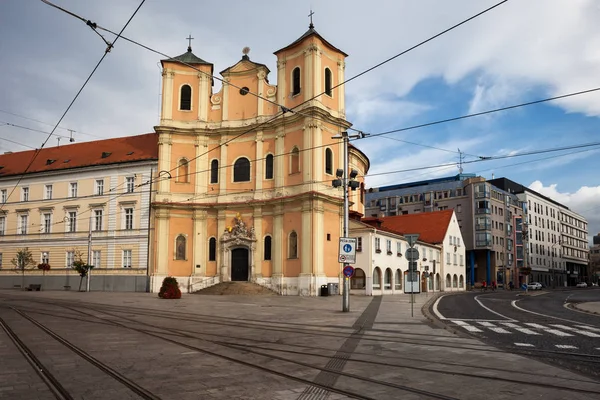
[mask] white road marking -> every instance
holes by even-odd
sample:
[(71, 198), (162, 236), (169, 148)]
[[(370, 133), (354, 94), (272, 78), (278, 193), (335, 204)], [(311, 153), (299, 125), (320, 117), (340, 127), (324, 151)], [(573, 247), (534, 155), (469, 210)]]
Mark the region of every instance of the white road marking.
[(446, 320), (447, 318), (442, 315), (439, 311), (438, 309), (438, 305), (443, 296), (440, 296), (435, 302), (433, 306), (433, 311), (437, 318), (438, 318), (441, 320)]
[(554, 324), (551, 326), (561, 329), (575, 332), (585, 336), (598, 338), (599, 336), (600, 338), (600, 334), (576, 328), (558, 324)]
[(497, 327), (493, 324), (489, 322), (481, 321), (479, 324), (486, 327), (491, 330), (497, 333), (506, 334), (510, 334), (510, 332), (500, 327)]
[(515, 343), (517, 342), (513, 343), (517, 346), (526, 347), (536, 347), (532, 344), (526, 343)]
[(476, 327), (472, 326), (467, 323), (463, 321), (457, 320), (453, 320), (454, 323), (471, 332), (482, 332), (482, 330)]
[(564, 332), (554, 329), (535, 323), (526, 323), (526, 325), (539, 329), (540, 329), (558, 336), (565, 337), (573, 336), (572, 334)]
[[(517, 301), (521, 301), (519, 300), (513, 300), (511, 303), (512, 306), (517, 309), (521, 311), (541, 316), (555, 319), (563, 321), (570, 322), (576, 324), (583, 324), (579, 322), (549, 315), (538, 313), (533, 311), (527, 310), (516, 305)], [(593, 328), (588, 328), (586, 329), (590, 329), (594, 330)], [(587, 326), (589, 325), (585, 324), (583, 325)]]
[(594, 328), (589, 326), (583, 325), (575, 325), (580, 328), (589, 330), (597, 332), (600, 332), (600, 329), (598, 328)]
[(533, 331), (527, 328), (521, 327), (514, 323), (510, 322), (500, 322), (505, 326), (511, 328), (526, 334), (531, 335), (540, 335), (540, 333)]
[(499, 313), (495, 311), (484, 305), (483, 304), (478, 298), (480, 296), (475, 296), (474, 298), (477, 303), (483, 308), (490, 312), (499, 316), (508, 321), (516, 321)]
[(577, 347), (576, 346), (568, 345), (555, 345), (555, 347), (563, 349), (577, 349)]

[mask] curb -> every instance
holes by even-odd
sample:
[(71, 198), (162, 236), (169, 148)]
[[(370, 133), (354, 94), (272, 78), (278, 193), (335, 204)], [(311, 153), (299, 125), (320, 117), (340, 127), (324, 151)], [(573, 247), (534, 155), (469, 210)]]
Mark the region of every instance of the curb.
[(468, 338), (470, 339), (475, 338), (443, 322), (430, 313), (429, 309), (435, 301), (444, 296), (457, 295), (468, 293), (470, 293), (466, 291), (460, 292), (439, 293), (427, 300), (421, 308), (422, 315), (434, 325), (439, 328), (444, 329), (454, 334), (463, 338)]
[(600, 312), (586, 310), (581, 308), (576, 305), (579, 303), (567, 303), (567, 307), (583, 313), (600, 316)]

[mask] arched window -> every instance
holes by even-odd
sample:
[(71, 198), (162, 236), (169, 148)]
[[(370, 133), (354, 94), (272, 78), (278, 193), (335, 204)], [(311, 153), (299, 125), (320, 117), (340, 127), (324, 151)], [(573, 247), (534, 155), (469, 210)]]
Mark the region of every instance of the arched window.
[(180, 110), (191, 110), (191, 87), (188, 85), (184, 85), (181, 87), (180, 94)]
[(331, 149), (327, 148), (325, 151), (325, 173), (331, 175), (333, 174), (333, 153)]
[(460, 275), (459, 280), (459, 288), (463, 288), (464, 286), (464, 279), (463, 275)]
[(332, 96), (332, 74), (330, 69), (329, 68), (325, 68), (325, 75), (324, 79), (325, 83), (325, 94), (329, 96)]
[(456, 274), (454, 274), (453, 277), (453, 282), (452, 280), (453, 286), (452, 284), (453, 288), (456, 288), (458, 285), (458, 278)]
[(241, 157), (236, 160), (234, 164), (234, 179), (233, 177), (234, 182), (245, 182), (250, 181), (250, 162), (246, 157)]
[(216, 261), (216, 238), (212, 237), (209, 240), (209, 261)]
[(186, 237), (183, 235), (179, 235), (176, 239), (176, 260), (186, 260)]
[(390, 268), (387, 268), (385, 272), (384, 279), (384, 289), (391, 289), (392, 276), (392, 272)]
[(356, 268), (354, 274), (351, 279), (351, 289), (364, 289), (365, 287), (365, 274), (363, 270), (359, 268)]
[(184, 158), (183, 158), (179, 161), (178, 165), (177, 174), (177, 182), (188, 182), (189, 175), (189, 161)]
[(274, 173), (274, 157), (272, 154), (268, 154), (265, 159), (265, 179), (273, 179)]
[(301, 89), (300, 82), (300, 69), (301, 68), (297, 67), (292, 71), (292, 86), (293, 90), (292, 91), (292, 95), (297, 95), (299, 94)]
[(373, 272), (373, 279), (372, 288), (377, 290), (381, 288), (381, 275), (380, 271), (378, 267), (376, 267)]
[(446, 288), (450, 288), (451, 286), (451, 276), (452, 275), (448, 274), (446, 276), (446, 285), (445, 283)]
[(395, 289), (397, 290), (401, 290), (402, 288), (402, 274), (401, 270), (396, 270), (395, 277)]
[(211, 161), (210, 174), (210, 184), (214, 184), (218, 183), (219, 169), (219, 162), (216, 158)]
[(296, 147), (294, 147), (291, 152), (290, 157), (290, 173), (296, 173), (300, 172), (300, 160), (299, 149)]
[(299, 258), (298, 257), (298, 239), (296, 231), (292, 231), (289, 236), (288, 257), (288, 258), (293, 259)]
[(269, 235), (264, 238), (264, 260), (271, 260), (271, 249), (272, 239)]

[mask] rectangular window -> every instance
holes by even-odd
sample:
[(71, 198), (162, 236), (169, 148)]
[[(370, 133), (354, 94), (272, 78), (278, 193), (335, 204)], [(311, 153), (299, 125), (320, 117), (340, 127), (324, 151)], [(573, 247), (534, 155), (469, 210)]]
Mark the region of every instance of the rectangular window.
[(92, 264), (95, 268), (99, 268), (101, 264), (101, 251), (99, 250), (94, 250), (92, 253)]
[(45, 199), (48, 200), (52, 199), (53, 189), (53, 187), (50, 183), (49, 185), (45, 185)]
[(96, 189), (95, 194), (98, 195), (103, 195), (104, 191), (104, 180), (102, 179), (98, 180), (96, 180)]
[(132, 266), (132, 250), (123, 250), (123, 268), (131, 268)]
[(76, 229), (77, 215), (76, 211), (70, 211), (68, 214), (68, 232), (76, 232)]
[(476, 233), (476, 246), (479, 247), (487, 247), (492, 245), (492, 237), (491, 233)]
[(52, 214), (48, 213), (45, 213), (43, 216), (44, 225), (43, 226), (43, 233), (47, 233), (47, 234), (51, 233), (51, 218)]
[(450, 254), (448, 251), (446, 254), (446, 264), (450, 264), (451, 261)]
[(387, 254), (392, 254), (392, 244), (391, 240), (387, 240), (386, 243)]
[(42, 252), (41, 257), (41, 263), (49, 264), (50, 262), (49, 257), (49, 253), (47, 252)]
[(457, 265), (457, 254), (454, 254), (453, 257), (453, 264), (456, 265)]
[(358, 237), (357, 240), (356, 251), (360, 252), (361, 250), (362, 252), (362, 237)]
[(23, 189), (22, 187), (22, 201), (27, 202), (25, 201), (29, 201), (29, 189), (28, 187), (24, 187)]
[(66, 254), (66, 266), (67, 268), (71, 268), (73, 267), (74, 257), (74, 252), (72, 251), (67, 251)]
[(7, 202), (7, 190), (5, 189), (3, 189), (0, 191), (1, 195), (1, 203), (4, 204)]
[(402, 244), (401, 242), (397, 242), (397, 255), (401, 255), (402, 253)]
[(77, 182), (74, 182), (70, 183), (70, 188), (69, 197), (73, 198), (77, 197), (78, 194), (77, 193), (78, 186)]
[(125, 224), (124, 229), (128, 230), (132, 230), (133, 228), (133, 208), (125, 208)]
[(103, 210), (94, 210), (94, 231), (100, 231), (102, 230)]
[(375, 249), (377, 253), (380, 253), (381, 251), (380, 242), (380, 238), (375, 238)]
[(127, 189), (126, 189), (128, 193), (130, 193), (134, 192), (135, 184), (135, 177), (127, 177), (126, 180), (126, 185)]
[(0, 218), (0, 236), (4, 236), (5, 234), (6, 221), (6, 217), (2, 216)]
[(18, 233), (23, 235), (27, 234), (28, 222), (28, 215), (20, 215), (19, 222), (19, 231)]
[(462, 255), (460, 255), (460, 266), (464, 266), (464, 256)]

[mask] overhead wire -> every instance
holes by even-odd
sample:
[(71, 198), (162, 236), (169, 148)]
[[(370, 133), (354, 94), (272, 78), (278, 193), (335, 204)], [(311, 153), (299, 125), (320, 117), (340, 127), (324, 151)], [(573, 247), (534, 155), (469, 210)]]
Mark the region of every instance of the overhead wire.
[[(4, 113), (10, 115), (20, 118), (36, 122), (42, 124), (50, 126), (54, 126), (54, 124), (53, 124), (36, 119), (12, 112), (5, 110), (0, 109), (0, 113)], [(57, 129), (60, 129), (68, 131), (73, 133), (77, 133), (83, 135), (99, 138), (104, 138), (104, 137), (97, 135), (80, 131), (79, 130), (71, 129), (59, 126)], [(47, 135), (47, 132), (43, 132), (46, 133)]]

